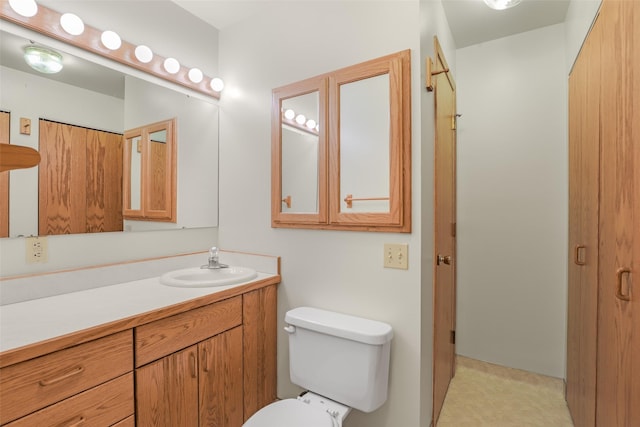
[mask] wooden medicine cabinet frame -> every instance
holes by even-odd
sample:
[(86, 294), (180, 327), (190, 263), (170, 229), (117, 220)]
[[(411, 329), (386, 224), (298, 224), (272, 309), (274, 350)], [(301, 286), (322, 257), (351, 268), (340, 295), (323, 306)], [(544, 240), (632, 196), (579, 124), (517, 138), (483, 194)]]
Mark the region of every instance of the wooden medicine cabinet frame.
[[(299, 228), (410, 233), (411, 229), (411, 74), (410, 49), (399, 52), (275, 89), (272, 94), (272, 228)], [(387, 212), (346, 211), (340, 208), (351, 204), (341, 196), (340, 131), (340, 90), (342, 85), (388, 74), (389, 88), (389, 194), (376, 199), (356, 199), (357, 195), (353, 195), (353, 202), (388, 199), (389, 208)], [(288, 195), (283, 195), (282, 161), (283, 151), (282, 143), (283, 101), (315, 91), (319, 93), (318, 166), (318, 212), (286, 212), (282, 207), (292, 202)], [(366, 159), (368, 154), (362, 152), (362, 158)]]
[[(176, 118), (171, 119), (128, 130), (124, 133), (123, 154), (123, 219), (168, 222), (176, 222), (177, 218), (176, 207), (177, 200), (176, 189), (176, 166), (177, 162), (176, 135)], [(140, 181), (140, 209), (131, 209), (131, 199), (132, 195), (131, 186), (132, 179), (131, 172), (131, 142), (136, 137), (140, 138), (137, 149), (141, 156)], [(162, 168), (164, 172), (164, 182), (155, 182), (153, 159), (154, 155), (150, 137), (151, 133), (166, 130), (166, 137), (164, 158), (162, 164)], [(159, 190), (155, 192), (164, 203), (161, 208), (154, 207), (153, 190)]]

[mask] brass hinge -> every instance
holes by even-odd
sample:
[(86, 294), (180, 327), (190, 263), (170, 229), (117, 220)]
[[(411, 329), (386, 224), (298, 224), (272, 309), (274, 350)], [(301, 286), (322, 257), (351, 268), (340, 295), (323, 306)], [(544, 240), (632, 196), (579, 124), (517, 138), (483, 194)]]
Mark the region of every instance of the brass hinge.
[(455, 330), (451, 330), (450, 333), (450, 342), (451, 344), (455, 344), (456, 342), (456, 332)]
[(452, 222), (454, 223), (451, 223), (451, 233), (452, 237), (456, 237), (456, 222)]
[(456, 130), (456, 117), (455, 115), (451, 117), (451, 128), (452, 130)]

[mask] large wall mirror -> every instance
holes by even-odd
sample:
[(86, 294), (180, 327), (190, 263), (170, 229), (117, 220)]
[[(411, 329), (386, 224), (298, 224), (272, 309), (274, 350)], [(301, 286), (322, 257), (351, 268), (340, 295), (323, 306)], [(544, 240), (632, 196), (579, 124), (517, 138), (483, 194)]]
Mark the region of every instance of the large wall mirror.
[[(159, 220), (121, 219), (121, 231), (137, 231), (218, 226), (218, 101), (185, 91), (179, 91), (94, 63), (75, 49), (73, 55), (60, 49), (60, 42), (52, 41), (44, 36), (38, 36), (34, 42), (38, 45), (47, 45), (49, 41), (63, 56), (64, 69), (60, 73), (47, 75), (36, 72), (27, 66), (23, 59), (23, 49), (32, 42), (23, 32), (3, 23), (0, 39), (0, 110), (10, 113), (10, 143), (39, 149), (41, 135), (38, 123), (42, 119), (83, 129), (122, 136), (127, 130), (170, 119), (175, 119), (176, 181), (175, 221)], [(9, 174), (9, 192), (8, 201), (1, 202), (9, 205), (9, 237), (29, 236), (48, 233), (39, 229), (39, 167), (5, 172)], [(105, 166), (105, 153), (97, 150), (94, 156), (88, 150), (87, 155), (96, 170), (113, 169)], [(31, 120), (30, 134), (21, 133), (20, 118)], [(114, 194), (123, 189), (114, 187), (123, 183), (112, 182), (105, 192)], [(66, 230), (62, 233), (103, 231), (98, 228), (87, 230)], [(69, 154), (69, 163), (76, 162), (76, 157)]]
[(353, 230), (411, 232), (411, 164), (410, 51), (403, 51), (273, 90), (272, 115), (272, 226)]

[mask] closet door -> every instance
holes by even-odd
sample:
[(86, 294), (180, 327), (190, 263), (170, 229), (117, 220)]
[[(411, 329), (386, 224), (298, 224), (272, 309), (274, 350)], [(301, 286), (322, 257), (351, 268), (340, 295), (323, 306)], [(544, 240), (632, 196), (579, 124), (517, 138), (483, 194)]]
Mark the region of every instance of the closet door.
[(603, 25), (601, 107), (600, 257), (598, 321), (597, 426), (640, 426), (640, 218), (640, 84), (640, 2), (604, 0), (600, 15)]
[(599, 134), (599, 101), (601, 25), (597, 20), (585, 43), (569, 77), (569, 160), (569, 210), (570, 214), (569, 229), (569, 264), (567, 359), (567, 376), (566, 399), (576, 427), (595, 426), (596, 392), (596, 350), (598, 275), (598, 209), (600, 141)]

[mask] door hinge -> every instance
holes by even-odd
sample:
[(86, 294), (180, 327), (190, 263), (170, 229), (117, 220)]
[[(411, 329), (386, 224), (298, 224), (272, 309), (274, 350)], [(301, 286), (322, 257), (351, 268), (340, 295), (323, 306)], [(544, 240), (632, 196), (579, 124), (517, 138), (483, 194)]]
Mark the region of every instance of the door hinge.
[(451, 344), (455, 344), (456, 342), (456, 332), (455, 330), (451, 330), (450, 333), (450, 342)]
[(456, 116), (454, 116), (456, 115), (452, 116), (451, 121), (451, 128), (452, 130), (456, 130)]
[(456, 222), (452, 222), (454, 223), (451, 223), (451, 235), (452, 237), (456, 237)]

